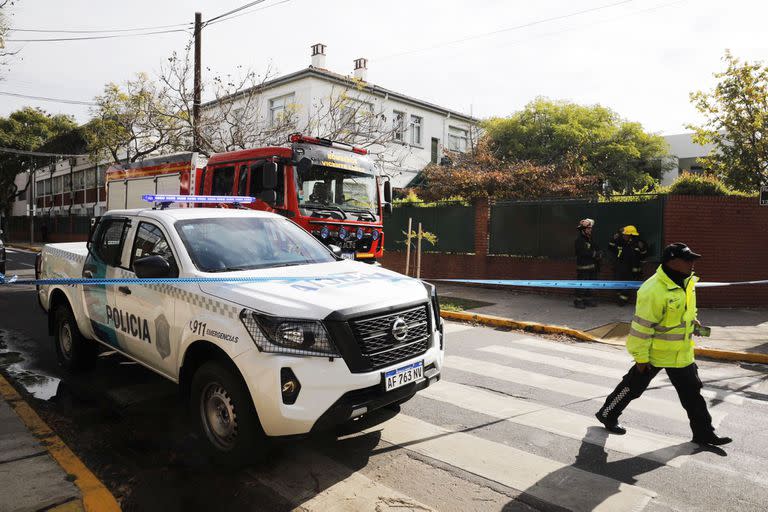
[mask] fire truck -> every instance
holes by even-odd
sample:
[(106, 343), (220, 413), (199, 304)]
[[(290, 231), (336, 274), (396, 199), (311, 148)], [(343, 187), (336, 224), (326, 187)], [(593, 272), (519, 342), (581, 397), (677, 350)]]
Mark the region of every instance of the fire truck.
[[(237, 196), (254, 196), (257, 201), (241, 206), (277, 213), (292, 220), (327, 245), (341, 247), (342, 257), (373, 263), (382, 256), (384, 244), (383, 215), (391, 210), (391, 184), (380, 177), (365, 149), (326, 139), (293, 134), (285, 147), (266, 147), (214, 154), (206, 162), (193, 152), (162, 156), (137, 163), (112, 165), (106, 173), (107, 210), (137, 208), (145, 206), (141, 198), (146, 194)], [(230, 202), (221, 207), (233, 207)]]

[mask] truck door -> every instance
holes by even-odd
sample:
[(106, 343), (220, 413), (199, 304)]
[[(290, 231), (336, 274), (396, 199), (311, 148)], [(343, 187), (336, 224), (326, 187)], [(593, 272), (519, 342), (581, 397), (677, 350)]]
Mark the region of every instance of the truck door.
[[(174, 323), (175, 300), (169, 291), (171, 285), (139, 285), (121, 286), (117, 288), (117, 302), (120, 316), (121, 330), (130, 348), (131, 355), (159, 371), (173, 377), (178, 347), (179, 332)], [(160, 225), (150, 221), (141, 221), (137, 227), (130, 253), (129, 277), (136, 277), (133, 264), (136, 259), (151, 256), (161, 256), (168, 261), (172, 269), (171, 277), (178, 277), (177, 261), (166, 234)]]
[[(117, 278), (123, 255), (124, 242), (130, 225), (129, 219), (124, 217), (105, 217), (99, 223), (89, 243), (90, 250), (83, 267), (82, 278)], [(84, 307), (88, 314), (94, 334), (101, 341), (121, 350), (125, 350), (116, 331), (112, 314), (116, 305), (115, 286), (100, 285), (92, 286), (83, 286)]]

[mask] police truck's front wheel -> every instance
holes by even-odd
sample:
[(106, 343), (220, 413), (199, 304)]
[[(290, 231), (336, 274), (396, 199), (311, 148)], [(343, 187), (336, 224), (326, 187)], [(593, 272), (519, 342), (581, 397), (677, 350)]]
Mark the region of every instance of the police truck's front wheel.
[(61, 304), (54, 310), (54, 338), (58, 362), (65, 369), (72, 372), (84, 371), (92, 367), (97, 357), (98, 351), (96, 343), (83, 337), (79, 330), (73, 313), (67, 304)]
[(209, 361), (201, 366), (194, 375), (191, 388), (191, 410), (197, 422), (199, 431), (206, 441), (212, 455), (222, 463), (237, 465), (258, 460), (266, 448), (266, 437), (261, 426), (246, 385), (235, 371), (216, 361)]

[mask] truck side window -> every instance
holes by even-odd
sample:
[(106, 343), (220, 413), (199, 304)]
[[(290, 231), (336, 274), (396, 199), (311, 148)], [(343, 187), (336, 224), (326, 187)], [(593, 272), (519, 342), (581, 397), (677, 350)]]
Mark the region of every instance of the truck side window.
[(105, 263), (112, 266), (120, 266), (123, 245), (126, 232), (127, 219), (103, 219), (101, 223), (99, 232), (95, 246), (95, 251), (98, 257)]
[(247, 194), (247, 188), (248, 168), (247, 164), (240, 167), (238, 190), (237, 195), (243, 196)]
[(229, 166), (227, 167), (221, 167), (213, 170), (212, 187), (211, 194), (214, 195), (228, 196), (232, 195), (235, 176), (235, 166)]
[(161, 230), (156, 226), (142, 221), (138, 228), (134, 243), (131, 260), (131, 268), (133, 271), (133, 262), (137, 259), (149, 256), (160, 256), (168, 261), (173, 272), (171, 277), (178, 277), (178, 267), (169, 244)]
[[(284, 200), (285, 196), (284, 191), (285, 185), (284, 166), (282, 163), (278, 163), (278, 168), (277, 185), (275, 190), (276, 194), (276, 206), (280, 206), (284, 205)], [(250, 196), (258, 198), (264, 189), (262, 182), (260, 170), (257, 168), (255, 177), (252, 170), (250, 185)]]

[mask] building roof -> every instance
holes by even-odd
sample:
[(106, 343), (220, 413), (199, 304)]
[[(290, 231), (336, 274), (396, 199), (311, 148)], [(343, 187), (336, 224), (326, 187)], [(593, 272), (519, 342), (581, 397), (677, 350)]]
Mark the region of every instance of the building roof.
[(288, 83), (309, 77), (317, 78), (353, 88), (362, 86), (365, 92), (382, 97), (387, 97), (428, 110), (467, 122), (474, 123), (479, 120), (462, 113), (442, 107), (438, 105), (411, 97), (367, 82), (362, 82), (351, 77), (332, 72), (326, 69), (309, 67), (293, 73), (279, 77), (235, 94), (204, 103), (203, 108), (214, 105), (224, 100), (233, 99), (246, 94), (253, 90), (266, 90), (276, 86)]

